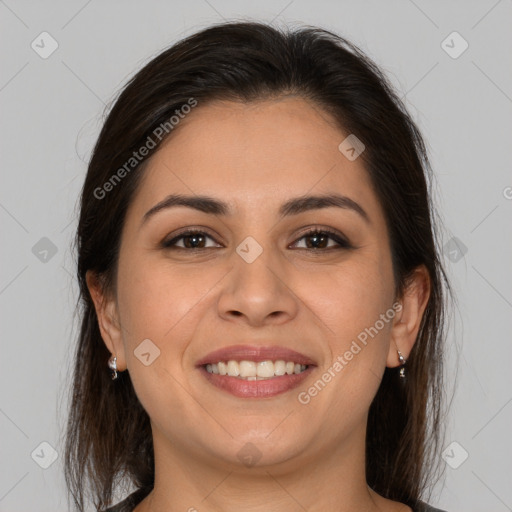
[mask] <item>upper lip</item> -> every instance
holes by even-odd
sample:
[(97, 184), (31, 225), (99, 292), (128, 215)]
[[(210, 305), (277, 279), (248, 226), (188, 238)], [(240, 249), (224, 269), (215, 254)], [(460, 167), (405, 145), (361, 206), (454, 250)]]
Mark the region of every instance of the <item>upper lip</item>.
[(234, 346), (225, 347), (211, 352), (196, 362), (196, 366), (202, 366), (208, 364), (215, 364), (221, 361), (227, 361), (231, 360), (240, 361), (245, 360), (257, 362), (270, 360), (274, 361), (278, 360), (291, 361), (295, 363), (313, 366), (317, 365), (310, 357), (288, 348), (280, 346), (266, 346), (244, 345), (232, 345)]

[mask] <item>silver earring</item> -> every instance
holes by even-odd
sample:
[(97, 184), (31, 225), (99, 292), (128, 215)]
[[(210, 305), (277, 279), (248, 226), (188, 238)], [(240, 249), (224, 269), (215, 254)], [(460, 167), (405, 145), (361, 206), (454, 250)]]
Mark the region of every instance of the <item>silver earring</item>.
[(400, 374), (400, 378), (405, 378), (405, 366), (406, 360), (403, 356), (401, 352), (398, 349), (398, 354), (399, 360), (402, 366), (399, 373)]
[(117, 369), (117, 359), (116, 357), (112, 355), (109, 359), (108, 362), (108, 366), (112, 371), (112, 380), (114, 380), (118, 378)]

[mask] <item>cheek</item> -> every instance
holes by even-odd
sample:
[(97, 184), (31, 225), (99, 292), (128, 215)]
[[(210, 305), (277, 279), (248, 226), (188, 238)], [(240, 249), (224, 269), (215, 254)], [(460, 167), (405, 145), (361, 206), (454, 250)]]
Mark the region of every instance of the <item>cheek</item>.
[(326, 359), (317, 377), (308, 388), (301, 389), (300, 404), (307, 403), (304, 410), (313, 425), (317, 418), (323, 418), (324, 436), (335, 439), (346, 434), (362, 422), (379, 387), (385, 367), (391, 328), (395, 312), (392, 308), (394, 295), (390, 263), (383, 254), (379, 259), (374, 253), (328, 271), (302, 278), (303, 297), (307, 297), (306, 306), (313, 311), (315, 320), (319, 324), (326, 352)]
[(208, 271), (168, 262), (163, 258), (147, 258), (120, 260), (118, 286), (119, 310), (122, 323), (125, 344), (133, 350), (142, 340), (149, 338), (159, 347), (165, 359), (169, 358), (169, 367), (174, 367), (181, 361), (180, 357), (193, 335), (193, 330), (204, 313), (205, 306), (210, 300), (208, 295), (222, 277), (221, 269), (212, 266)]
[[(137, 396), (149, 415), (157, 420), (163, 418), (162, 411), (172, 411), (176, 414), (191, 415), (186, 410), (191, 397), (182, 391), (180, 383), (185, 382), (184, 371), (184, 355), (190, 342), (194, 337), (194, 331), (204, 315), (204, 309), (212, 307), (208, 293), (220, 279), (213, 270), (209, 272), (200, 272), (169, 264), (161, 259), (157, 262), (147, 258), (144, 262), (133, 259), (119, 262), (118, 302), (128, 369)], [(142, 353), (149, 353), (147, 364), (139, 358)], [(185, 430), (182, 435), (187, 436)]]
[(342, 401), (342, 407), (355, 405), (344, 402), (348, 399), (346, 391), (351, 390), (366, 404), (361, 395), (366, 395), (370, 402), (378, 387), (379, 377), (385, 368), (392, 325), (395, 312), (392, 308), (394, 301), (394, 285), (391, 267), (391, 260), (384, 254), (378, 255), (372, 254), (337, 269), (315, 281), (314, 292), (309, 294), (308, 303), (327, 328), (323, 331), (327, 334), (329, 359), (326, 363), (328, 368), (337, 361), (343, 366), (338, 368), (336, 382), (332, 389), (345, 390), (332, 396), (333, 401)]

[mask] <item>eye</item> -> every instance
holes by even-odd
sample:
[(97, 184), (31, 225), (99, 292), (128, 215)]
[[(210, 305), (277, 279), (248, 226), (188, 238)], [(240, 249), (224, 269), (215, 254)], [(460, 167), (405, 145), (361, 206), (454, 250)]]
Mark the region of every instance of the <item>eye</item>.
[[(320, 249), (335, 249), (352, 248), (351, 244), (343, 237), (339, 233), (329, 230), (316, 228), (303, 234), (292, 246), (296, 246), (303, 239), (309, 239), (310, 241), (306, 241), (304, 249), (312, 251), (316, 251)], [(334, 244), (329, 246), (329, 241), (335, 242)]]
[[(216, 243), (214, 239), (204, 231), (194, 230), (188, 230), (169, 240), (164, 240), (161, 245), (165, 248), (169, 248), (190, 249), (194, 250), (207, 249), (215, 246), (205, 247), (206, 239), (210, 239)], [(182, 241), (182, 245), (178, 244)]]
[[(347, 249), (353, 247), (340, 233), (326, 229), (315, 228), (310, 230), (305, 233), (295, 242), (290, 247), (305, 249), (314, 252), (324, 249)], [(205, 231), (189, 229), (168, 240), (162, 241), (162, 247), (168, 249), (182, 249), (199, 250), (212, 248), (221, 246)], [(304, 247), (297, 247), (301, 240), (306, 240)], [(208, 239), (215, 243), (209, 246), (206, 245)], [(328, 242), (334, 242), (330, 246)]]

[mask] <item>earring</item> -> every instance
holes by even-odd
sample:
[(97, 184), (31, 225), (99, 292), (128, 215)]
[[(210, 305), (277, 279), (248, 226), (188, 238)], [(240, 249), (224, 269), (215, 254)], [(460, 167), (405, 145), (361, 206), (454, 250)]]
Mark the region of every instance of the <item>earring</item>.
[(112, 371), (112, 380), (116, 380), (118, 378), (117, 369), (117, 359), (116, 357), (112, 355), (109, 359), (108, 362), (108, 366)]
[(399, 360), (402, 366), (399, 373), (400, 374), (400, 378), (404, 379), (405, 377), (405, 366), (406, 360), (403, 356), (401, 352), (398, 349), (398, 354)]

